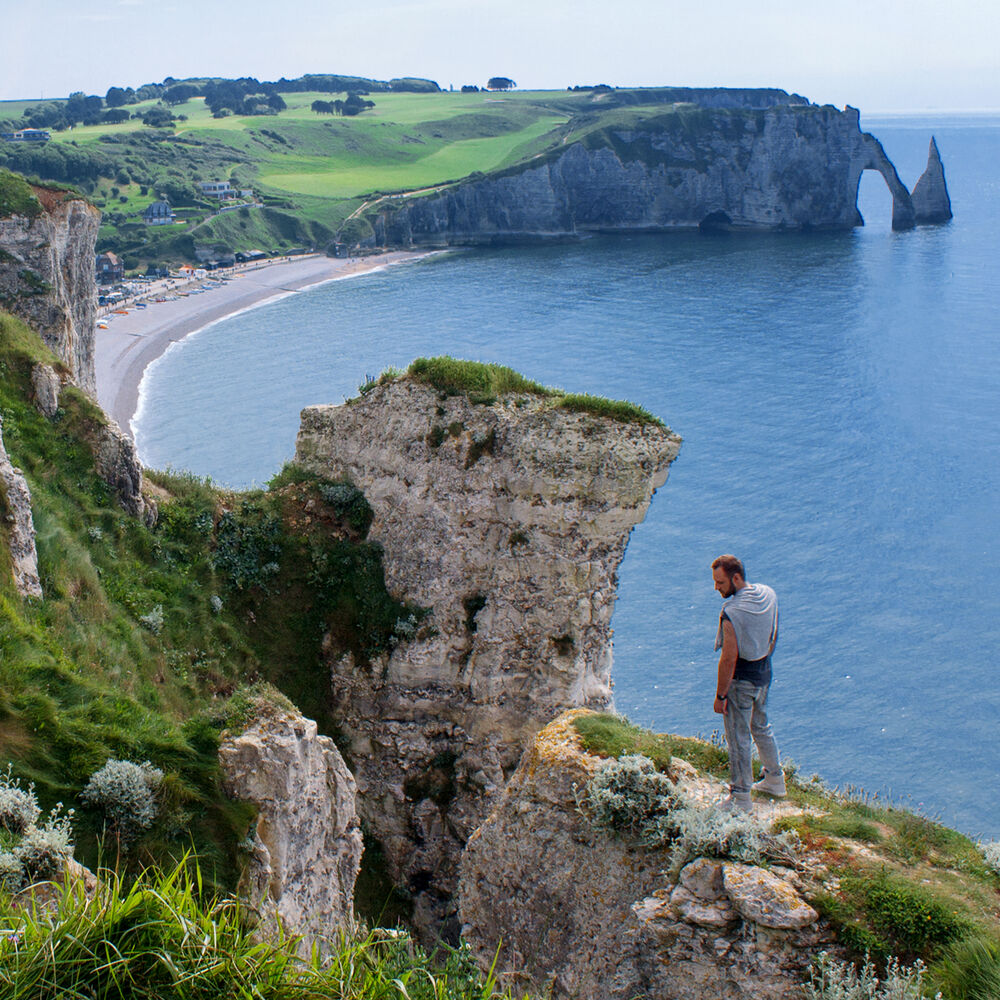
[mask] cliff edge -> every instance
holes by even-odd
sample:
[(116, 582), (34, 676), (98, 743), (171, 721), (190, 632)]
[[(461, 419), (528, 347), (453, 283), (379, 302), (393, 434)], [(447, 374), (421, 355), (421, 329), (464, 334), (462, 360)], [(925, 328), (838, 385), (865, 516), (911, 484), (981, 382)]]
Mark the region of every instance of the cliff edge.
[[(559, 717), (536, 736), (487, 821), (471, 837), (463, 855), (460, 892), (463, 934), (482, 963), (492, 962), (501, 941), (499, 969), (511, 978), (540, 992), (548, 985), (553, 996), (597, 1000), (667, 997), (677, 1000), (798, 1000), (814, 953), (834, 938), (799, 892), (806, 880), (802, 873), (784, 865), (762, 867), (729, 858), (695, 856), (676, 866), (667, 848), (652, 849), (597, 825), (578, 805), (586, 785), (605, 761), (586, 750), (573, 722), (584, 712), (570, 712)], [(721, 796), (722, 786), (707, 779), (679, 758), (670, 765), (677, 786), (693, 798)]]
[[(383, 546), (386, 584), (393, 596), (424, 608), (426, 616), (400, 625), (408, 640), (372, 664), (331, 657), (332, 711), (348, 745), (347, 756), (358, 780), (360, 812), (384, 847), (394, 882), (415, 897), (415, 924), (430, 935), (452, 918), (459, 852), (536, 732), (561, 710), (576, 706), (606, 707), (611, 704), (611, 628), (618, 571), (632, 527), (641, 521), (681, 441), (649, 415), (620, 419), (564, 405), (568, 399), (521, 380), (514, 389), (493, 394), (486, 382), (472, 392), (437, 384), (433, 372), (372, 383), (361, 398), (341, 406), (314, 406), (303, 411), (295, 462), (331, 480), (347, 478), (363, 490), (375, 516), (368, 536)], [(475, 377), (509, 369), (432, 358)]]
[(680, 229), (769, 231), (849, 228), (864, 224), (856, 206), (859, 178), (866, 169), (881, 173), (893, 198), (892, 228), (911, 229), (916, 219), (910, 195), (876, 137), (860, 130), (858, 109), (786, 103), (766, 108), (711, 108), (682, 105), (663, 108), (618, 108), (573, 119), (553, 146), (520, 164), (430, 192), (379, 199), (366, 209), (371, 245), (415, 247), (479, 244), (526, 239), (576, 236), (596, 232), (656, 232)]
[(0, 170), (0, 307), (22, 318), (41, 335), (44, 342), (67, 367), (77, 385), (94, 397), (96, 390), (94, 360), (95, 292), (95, 246), (101, 213), (89, 203), (62, 190), (29, 185), (16, 175)]

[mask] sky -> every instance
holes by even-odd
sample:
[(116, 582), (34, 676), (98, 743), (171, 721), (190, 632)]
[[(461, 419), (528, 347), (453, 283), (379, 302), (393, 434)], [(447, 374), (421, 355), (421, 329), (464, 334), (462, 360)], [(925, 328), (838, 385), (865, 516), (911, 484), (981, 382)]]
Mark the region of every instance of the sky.
[(818, 103), (851, 104), (867, 112), (917, 110), (1000, 110), (1000, 5), (993, 0), (847, 0), (818, 3), (813, 0), (681, 0), (352, 0), (235, 0), (227, 3), (181, 0), (0, 0), (0, 100), (63, 97), (76, 90), (103, 95), (110, 86), (136, 86), (174, 76), (253, 76), (263, 80), (326, 72), (374, 77), (421, 76), (455, 88), (499, 75), (513, 78), (521, 89), (561, 89), (574, 84), (730, 86), (773, 86), (799, 93)]

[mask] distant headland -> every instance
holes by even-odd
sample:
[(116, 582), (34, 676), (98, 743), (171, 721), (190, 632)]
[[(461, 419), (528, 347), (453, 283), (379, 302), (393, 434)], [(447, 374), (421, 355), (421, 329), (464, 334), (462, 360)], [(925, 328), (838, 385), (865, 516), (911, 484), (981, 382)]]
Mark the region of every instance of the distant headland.
[(728, 88), (571, 86), (564, 91), (523, 91), (506, 75), (445, 92), (431, 79), (383, 79), (316, 73), (292, 80), (198, 78), (111, 89), (103, 96), (78, 93), (57, 101), (0, 102), (0, 167), (50, 183), (71, 185), (103, 212), (96, 250), (116, 254), (126, 275), (179, 265), (232, 261), (240, 254), (274, 255), (309, 250), (335, 254), (574, 237), (596, 232), (841, 230), (864, 224), (857, 208), (858, 181), (866, 169), (881, 173), (892, 195), (894, 229), (947, 220), (952, 214), (941, 161), (933, 141), (926, 171), (910, 192), (875, 137), (860, 130), (858, 111), (817, 105), (800, 95), (773, 88)]

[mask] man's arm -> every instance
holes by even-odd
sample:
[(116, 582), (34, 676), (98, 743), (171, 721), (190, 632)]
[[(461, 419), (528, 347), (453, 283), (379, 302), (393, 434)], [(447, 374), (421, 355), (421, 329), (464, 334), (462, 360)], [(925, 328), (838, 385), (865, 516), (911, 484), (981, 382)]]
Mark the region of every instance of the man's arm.
[(715, 702), (712, 709), (718, 714), (727, 714), (728, 704), (725, 697), (728, 693), (734, 674), (738, 657), (738, 646), (734, 628), (728, 618), (723, 617), (722, 621), (723, 637), (723, 643), (718, 666), (718, 677)]

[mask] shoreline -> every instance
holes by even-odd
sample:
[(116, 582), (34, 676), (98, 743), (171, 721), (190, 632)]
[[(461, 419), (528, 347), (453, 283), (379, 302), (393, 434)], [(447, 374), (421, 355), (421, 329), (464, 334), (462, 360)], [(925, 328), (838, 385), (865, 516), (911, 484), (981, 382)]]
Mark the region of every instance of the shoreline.
[[(145, 310), (130, 304), (127, 316), (106, 312), (98, 321), (114, 316), (107, 329), (96, 329), (95, 364), (97, 399), (104, 410), (134, 440), (132, 424), (139, 408), (141, 384), (150, 365), (174, 344), (212, 325), (237, 314), (332, 281), (372, 272), (393, 264), (428, 257), (428, 251), (396, 251), (372, 256), (353, 258), (330, 258), (319, 254), (249, 265), (227, 273), (228, 281), (200, 295), (177, 295), (200, 287), (205, 281), (218, 281), (217, 274), (187, 282), (158, 282), (136, 299), (149, 301)], [(177, 296), (167, 301), (153, 302), (153, 297)]]

